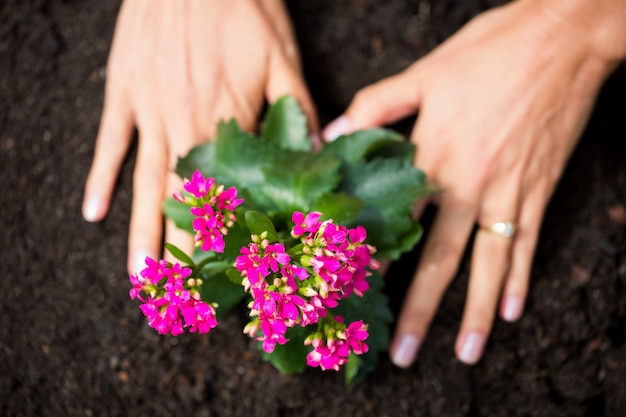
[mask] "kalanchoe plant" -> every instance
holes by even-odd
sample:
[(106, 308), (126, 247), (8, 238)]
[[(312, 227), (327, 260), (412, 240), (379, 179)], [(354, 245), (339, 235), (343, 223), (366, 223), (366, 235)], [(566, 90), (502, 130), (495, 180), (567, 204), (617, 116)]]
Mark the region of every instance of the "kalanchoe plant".
[(306, 119), (294, 98), (285, 96), (269, 107), (259, 136), (242, 131), (234, 120), (219, 123), (215, 141), (194, 148), (177, 163), (177, 173), (188, 181), (164, 205), (165, 214), (179, 227), (193, 233), (197, 248), (193, 254), (187, 254), (169, 243), (164, 246), (180, 262), (146, 259), (146, 268), (137, 275), (131, 275), (131, 298), (139, 298), (150, 325), (162, 334), (178, 335), (185, 331), (206, 333), (217, 325), (217, 320), (246, 298), (251, 320), (243, 331), (257, 340), (265, 358), (285, 373), (301, 372), (308, 366), (334, 370), (345, 369), (347, 384), (375, 368), (379, 353), (387, 349), (392, 316), (383, 292), (383, 281), (378, 273), (379, 259), (394, 260), (414, 246), (421, 237), (421, 226), (411, 216), (412, 201), (435, 191), (425, 183), (425, 174), (412, 166), (414, 147), (395, 132), (384, 129), (374, 129), (343, 136), (314, 153), (308, 135)]

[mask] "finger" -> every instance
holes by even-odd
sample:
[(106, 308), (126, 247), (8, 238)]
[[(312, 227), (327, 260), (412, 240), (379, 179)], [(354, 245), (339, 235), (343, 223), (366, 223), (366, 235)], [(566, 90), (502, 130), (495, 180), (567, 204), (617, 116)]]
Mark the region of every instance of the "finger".
[[(177, 227), (172, 220), (166, 219), (165, 224), (165, 234), (164, 241), (174, 245), (185, 253), (192, 257), (195, 246), (193, 236), (188, 232)], [(174, 191), (182, 189), (182, 179), (173, 172), (169, 172), (168, 176), (167, 197), (171, 196)], [(176, 258), (167, 250), (165, 252), (165, 259), (171, 262), (175, 262)]]
[(461, 329), (457, 338), (455, 352), (460, 361), (467, 364), (475, 364), (482, 356), (486, 341), (491, 329), (498, 299), (503, 280), (508, 268), (511, 244), (510, 239), (497, 236), (486, 231), (478, 231), (474, 243), (474, 249), (472, 258), (469, 288)]
[(285, 55), (296, 69), (301, 72), (301, 67), (299, 50), (296, 46), (294, 31), (291, 21), (284, 4), (282, 0), (263, 0), (258, 2), (259, 5), (266, 17), (271, 23), (274, 31), (281, 42)]
[(393, 363), (401, 367), (408, 367), (413, 362), (443, 295), (449, 284), (455, 275), (467, 241), (471, 233), (476, 215), (473, 203), (456, 199), (450, 195), (443, 195), (440, 209), (424, 248), (417, 270), (405, 299), (404, 304), (399, 316), (396, 331), (390, 347), (390, 355)]
[(421, 75), (418, 63), (398, 74), (361, 89), (355, 96), (343, 115), (331, 122), (322, 132), (323, 140), (331, 141), (342, 135), (361, 129), (365, 129), (392, 123), (416, 112), (421, 103), (420, 80)]
[(272, 51), (269, 68), (269, 77), (267, 85), (266, 94), (268, 101), (272, 103), (279, 99), (282, 95), (290, 94), (297, 100), (306, 116), (310, 134), (314, 137), (319, 137), (319, 124), (316, 110), (308, 89), (302, 75), (298, 69), (292, 65), (289, 59), (281, 48), (277, 44)]
[(509, 268), (512, 240), (516, 236), (504, 237), (488, 229), (489, 225), (498, 222), (517, 222), (519, 187), (511, 187), (509, 183), (504, 189), (509, 191), (505, 192), (486, 193), (482, 210), (479, 220), (481, 226), (476, 234), (472, 255), (468, 292), (460, 331), (455, 346), (456, 355), (464, 364), (475, 364), (482, 356), (487, 338), (491, 330), (501, 289)]
[(420, 219), (422, 216), (424, 212), (430, 203), (432, 202), (430, 198), (426, 197), (424, 198), (420, 198), (414, 201), (412, 205), (412, 217), (415, 219)]
[(129, 235), (129, 250), (128, 265), (129, 273), (135, 273), (142, 270), (146, 256), (159, 259), (161, 253), (163, 221), (161, 208), (167, 182), (167, 164), (168, 158), (164, 135), (160, 130), (154, 130), (148, 133), (140, 132), (140, 137), (137, 160), (134, 173), (132, 207)]
[(517, 321), (522, 315), (527, 294), (534, 254), (538, 239), (542, 220), (547, 203), (549, 193), (540, 187), (538, 187), (528, 194), (521, 208), (519, 220), (519, 227), (513, 245), (511, 257), (511, 266), (503, 288), (500, 306), (500, 315), (503, 320), (511, 322)]
[[(163, 200), (170, 198), (176, 190), (183, 190), (183, 180), (176, 174), (175, 169), (178, 159), (188, 153), (191, 147), (195, 144), (199, 144), (203, 142), (203, 135), (199, 132), (194, 120), (192, 112), (177, 112), (173, 108), (172, 115), (166, 122), (167, 129), (166, 130), (168, 138), (170, 138), (170, 146), (169, 159), (167, 164), (166, 183), (164, 190)], [(164, 242), (172, 244), (180, 249), (185, 253), (191, 256), (193, 253), (194, 245), (193, 236), (187, 232), (176, 227), (173, 221), (165, 218), (164, 238)], [(176, 262), (176, 259), (169, 251), (165, 250), (164, 257), (167, 261)], [(209, 137), (205, 136), (207, 142)]]
[(109, 90), (105, 102), (96, 142), (94, 157), (86, 182), (82, 210), (83, 217), (88, 221), (93, 222), (99, 221), (106, 215), (120, 168), (129, 148), (132, 139), (133, 119), (129, 106), (121, 100), (120, 93), (114, 90)]

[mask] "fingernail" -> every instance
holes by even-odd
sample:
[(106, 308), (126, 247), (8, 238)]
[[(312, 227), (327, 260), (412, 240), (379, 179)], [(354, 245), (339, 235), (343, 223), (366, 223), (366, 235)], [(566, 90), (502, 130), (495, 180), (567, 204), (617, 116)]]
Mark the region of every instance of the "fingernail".
[(344, 114), (327, 125), (322, 134), (325, 141), (331, 142), (338, 138), (338, 137), (350, 132), (351, 126), (350, 120)]
[(397, 366), (403, 368), (407, 368), (413, 363), (418, 351), (420, 344), (419, 340), (416, 336), (408, 334), (401, 337), (400, 341), (397, 347), (393, 353), (391, 357), (392, 362)]
[(97, 196), (90, 196), (84, 201), (82, 209), (82, 213), (85, 220), (89, 222), (94, 222), (100, 219), (98, 215), (101, 203), (101, 199)]
[(312, 144), (312, 148), (315, 150), (317, 150), (321, 147), (323, 143), (321, 139), (319, 134), (315, 133), (314, 133), (310, 135), (309, 138)]
[(461, 349), (458, 355), (459, 360), (464, 363), (471, 365), (476, 363), (481, 358), (483, 351), (485, 340), (484, 334), (477, 332), (471, 332), (466, 335)]
[(141, 249), (139, 250), (133, 251), (129, 258), (129, 273), (133, 274), (137, 274), (141, 272), (146, 266), (146, 257), (153, 257), (151, 253), (146, 250)]
[(504, 300), (504, 304), (502, 310), (501, 316), (505, 321), (512, 322), (519, 320), (522, 314), (523, 310), (523, 302), (521, 298), (517, 296), (507, 296)]

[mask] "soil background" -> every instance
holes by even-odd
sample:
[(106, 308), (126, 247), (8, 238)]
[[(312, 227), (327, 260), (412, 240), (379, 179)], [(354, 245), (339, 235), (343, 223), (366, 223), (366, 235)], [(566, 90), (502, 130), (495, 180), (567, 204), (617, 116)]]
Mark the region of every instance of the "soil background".
[[(454, 359), (453, 348), (467, 286), (467, 261), (447, 294), (417, 363), (408, 370), (396, 369), (384, 356), (377, 371), (351, 390), (344, 386), (341, 374), (311, 370), (301, 375), (283, 376), (262, 360), (252, 342), (241, 333), (245, 314), (233, 314), (208, 336), (186, 335), (176, 338), (159, 336), (147, 326), (136, 304), (127, 297), (126, 250), (134, 150), (124, 165), (110, 215), (100, 224), (86, 224), (80, 214), (83, 186), (91, 162), (102, 103), (106, 61), (119, 5), (119, 0), (2, 0), (0, 7), (0, 264), (5, 269), (0, 285), (0, 416), (448, 416), (626, 416), (626, 69), (620, 68), (604, 86), (591, 120), (548, 209), (535, 261), (526, 315), (516, 324), (496, 323), (483, 360), (471, 368)], [(463, 0), (419, 1), (397, 0), (291, 1), (287, 3), (295, 23), (307, 76), (324, 123), (339, 115), (359, 88), (401, 70), (439, 44), (479, 11), (496, 5), (496, 1)], [(416, 252), (396, 265), (389, 279), (389, 295), (398, 309)], [(405, 121), (395, 126), (408, 135), (412, 121)]]

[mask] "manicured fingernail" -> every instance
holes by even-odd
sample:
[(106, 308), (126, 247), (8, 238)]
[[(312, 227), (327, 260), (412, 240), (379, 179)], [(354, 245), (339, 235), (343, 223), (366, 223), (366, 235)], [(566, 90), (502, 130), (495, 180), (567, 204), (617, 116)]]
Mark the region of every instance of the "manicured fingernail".
[(397, 347), (393, 353), (391, 357), (392, 362), (398, 367), (407, 368), (413, 363), (419, 349), (420, 344), (419, 340), (416, 336), (408, 334), (401, 337), (400, 341)]
[(461, 349), (458, 355), (459, 360), (467, 364), (475, 364), (481, 357), (483, 352), (485, 340), (485, 336), (481, 333), (477, 332), (471, 332), (466, 335)]
[(83, 204), (82, 211), (83, 216), (86, 221), (91, 222), (96, 222), (99, 218), (98, 214), (100, 209), (101, 201), (99, 197), (94, 195), (87, 198)]
[(130, 256), (129, 269), (129, 273), (133, 274), (137, 274), (141, 272), (146, 266), (146, 257), (154, 257), (146, 250), (135, 250)]
[(314, 133), (310, 135), (309, 138), (312, 144), (313, 149), (315, 150), (319, 149), (322, 145), (323, 143), (319, 134), (315, 133)]
[(523, 302), (521, 298), (517, 296), (507, 296), (504, 300), (504, 304), (502, 310), (501, 316), (505, 321), (512, 322), (519, 320), (522, 314), (523, 310)]
[(331, 142), (338, 138), (338, 137), (350, 132), (351, 126), (350, 120), (344, 115), (342, 115), (327, 125), (322, 134), (324, 141)]

